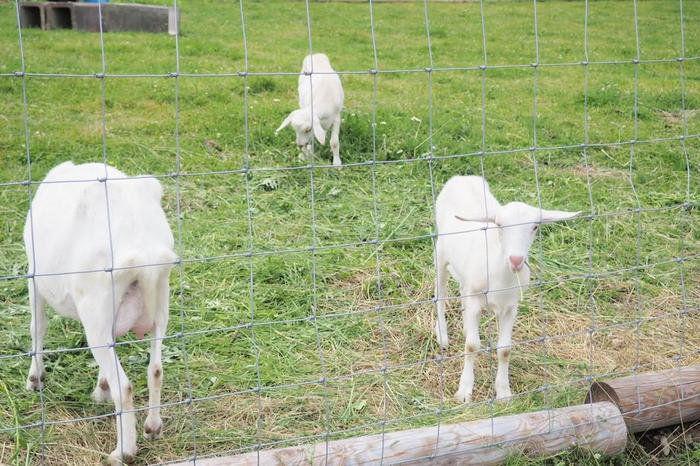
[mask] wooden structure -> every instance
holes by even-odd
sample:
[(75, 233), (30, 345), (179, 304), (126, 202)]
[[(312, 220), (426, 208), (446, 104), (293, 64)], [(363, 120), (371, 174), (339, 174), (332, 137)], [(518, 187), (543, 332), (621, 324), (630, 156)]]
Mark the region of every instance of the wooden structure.
[[(506, 416), (457, 424), (436, 426), (346, 439), (322, 443), (255, 452), (234, 456), (207, 459), (197, 458), (196, 464), (202, 466), (247, 465), (322, 465), (373, 464), (386, 463), (445, 465), (449, 464), (472, 465), (499, 465), (514, 453), (535, 456), (551, 454), (565, 450), (575, 445), (605, 454), (616, 454), (624, 450), (627, 440), (627, 430), (620, 412), (616, 406), (608, 401), (537, 412)], [(190, 461), (177, 464), (179, 466), (192, 465)]]
[(657, 428), (700, 420), (700, 365), (676, 368), (658, 372), (638, 374), (605, 382), (593, 382), (588, 397), (589, 402), (611, 401), (617, 405), (624, 417), (627, 427), (631, 433), (641, 432)]

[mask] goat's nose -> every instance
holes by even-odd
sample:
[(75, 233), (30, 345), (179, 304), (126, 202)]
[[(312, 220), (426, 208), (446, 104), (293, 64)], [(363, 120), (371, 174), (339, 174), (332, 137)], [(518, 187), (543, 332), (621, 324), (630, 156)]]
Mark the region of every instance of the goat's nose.
[(522, 256), (509, 256), (509, 260), (512, 266), (517, 270), (519, 270), (522, 266), (524, 261), (524, 257)]

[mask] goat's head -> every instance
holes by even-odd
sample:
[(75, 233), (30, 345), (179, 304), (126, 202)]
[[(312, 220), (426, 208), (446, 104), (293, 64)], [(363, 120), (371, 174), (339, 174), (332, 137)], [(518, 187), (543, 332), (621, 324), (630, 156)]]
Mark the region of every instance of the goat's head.
[(326, 132), (322, 127), (319, 119), (317, 115), (312, 116), (311, 108), (302, 108), (293, 111), (288, 115), (276, 131), (276, 134), (287, 126), (291, 124), (296, 133), (296, 144), (301, 149), (310, 145), (314, 135), (318, 141), (322, 146), (325, 142), (325, 138)]
[(493, 223), (497, 226), (501, 249), (506, 260), (506, 264), (514, 273), (522, 269), (527, 259), (529, 251), (538, 229), (541, 224), (552, 223), (558, 221), (568, 220), (578, 216), (581, 212), (571, 212), (540, 209), (521, 202), (511, 202), (500, 207), (494, 212), (488, 212), (489, 217), (480, 219), (455, 217), (463, 221), (472, 221)]

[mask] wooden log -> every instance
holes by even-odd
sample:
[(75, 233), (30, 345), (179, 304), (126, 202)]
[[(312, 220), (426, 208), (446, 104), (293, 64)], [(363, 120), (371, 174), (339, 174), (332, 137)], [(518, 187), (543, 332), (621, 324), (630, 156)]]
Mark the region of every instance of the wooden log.
[(634, 375), (605, 382), (593, 382), (586, 401), (593, 402), (610, 401), (616, 404), (623, 415), (629, 431), (635, 433), (672, 425), (700, 420), (700, 365)]
[[(606, 402), (522, 414), (499, 417), (457, 424), (440, 426), (438, 437), (438, 426), (386, 433), (360, 437), (315, 444), (276, 449), (218, 458), (196, 458), (196, 464), (202, 466), (247, 465), (329, 465), (378, 464), (383, 459), (383, 463), (446, 465), (450, 464), (471, 465), (499, 465), (511, 455), (518, 454), (537, 456), (559, 452), (576, 445), (606, 454), (615, 454), (624, 450), (627, 439), (627, 431), (620, 412), (614, 404)], [(181, 466), (194, 464), (190, 461), (177, 464)]]

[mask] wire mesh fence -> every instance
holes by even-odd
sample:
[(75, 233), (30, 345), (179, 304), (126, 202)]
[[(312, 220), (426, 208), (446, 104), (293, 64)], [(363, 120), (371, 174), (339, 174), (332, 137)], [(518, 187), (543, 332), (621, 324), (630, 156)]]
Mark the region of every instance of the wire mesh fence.
[[(437, 426), (435, 445), (440, 444), (440, 426), (455, 422), (580, 404), (591, 380), (698, 363), (700, 292), (698, 286), (697, 160), (700, 143), (697, 94), (700, 65), (698, 6), (689, 2), (482, 2), (450, 4), (428, 2), (345, 4), (318, 2), (157, 2), (180, 9), (182, 33), (171, 38), (130, 33), (85, 35), (21, 29), (18, 0), (2, 8), (2, 49), (8, 58), (0, 73), (7, 134), (1, 172), (3, 250), (0, 254), (0, 289), (6, 321), (1, 327), (0, 366), (3, 387), (0, 461), (74, 465), (108, 454), (115, 437), (113, 408), (89, 401), (97, 368), (79, 324), (51, 318), (44, 356), (48, 377), (37, 393), (23, 392), (29, 363), (37, 354), (30, 341), (27, 279), (113, 273), (126, 267), (46, 271), (22, 260), (21, 225), (45, 172), (63, 160), (96, 161), (161, 181), (178, 257), (171, 274), (170, 324), (164, 337), (127, 338), (111, 343), (136, 389), (134, 412), (143, 417), (149, 409), (145, 387), (148, 347), (154, 338), (163, 341), (163, 439), (139, 442), (139, 463), (168, 463), (310, 443), (328, 443), (336, 439), (430, 425)], [(453, 289), (446, 299), (434, 295), (435, 202), (442, 185), (453, 175), (483, 175), (500, 201), (523, 201), (538, 207), (584, 211), (577, 220), (539, 232), (528, 261), (534, 276), (518, 310), (511, 362), (513, 397), (507, 402), (496, 400), (492, 386), (497, 370), (497, 324), (490, 310), (483, 311), (474, 396), (468, 405), (453, 400), (466, 350), (462, 343), (460, 300), (475, 296)], [(317, 144), (314, 158), (297, 160), (289, 135), (273, 136), (278, 123), (295, 105), (300, 59), (316, 51), (329, 54), (347, 93), (340, 139), (343, 168), (330, 166), (327, 149)], [(441, 349), (432, 331), (438, 300), (448, 303), (451, 346)], [(673, 460), (691, 463), (692, 439), (682, 434), (673, 451)], [(60, 183), (102, 183), (107, 201), (110, 188), (127, 179), (106, 177), (99, 180), (74, 179)], [(631, 449), (627, 458), (644, 464), (650, 456)]]

